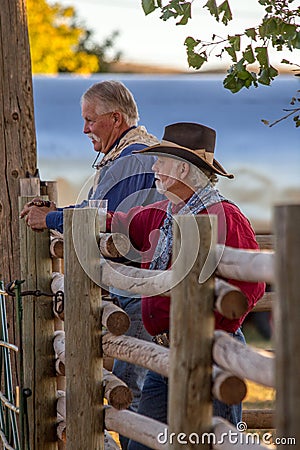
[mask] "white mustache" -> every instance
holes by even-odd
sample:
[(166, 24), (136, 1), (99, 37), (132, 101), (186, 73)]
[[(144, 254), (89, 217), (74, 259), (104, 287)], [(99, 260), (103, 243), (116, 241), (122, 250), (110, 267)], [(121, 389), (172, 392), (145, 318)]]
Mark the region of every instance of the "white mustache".
[(102, 141), (101, 140), (99, 137), (92, 133), (88, 133), (87, 136), (89, 139), (94, 140), (98, 142)]

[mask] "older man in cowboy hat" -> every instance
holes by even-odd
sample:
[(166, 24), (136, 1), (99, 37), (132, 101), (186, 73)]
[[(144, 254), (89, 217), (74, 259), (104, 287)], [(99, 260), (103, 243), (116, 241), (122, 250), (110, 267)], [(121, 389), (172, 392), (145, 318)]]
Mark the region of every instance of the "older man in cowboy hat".
[[(113, 214), (108, 222), (108, 228), (117, 231), (128, 232), (133, 246), (141, 252), (142, 268), (159, 269), (168, 269), (171, 264), (172, 238), (172, 214), (213, 214), (218, 216), (218, 241), (228, 246), (238, 248), (258, 249), (255, 234), (248, 220), (234, 203), (222, 196), (214, 187), (218, 175), (233, 178), (232, 174), (228, 173), (214, 157), (216, 133), (213, 129), (197, 123), (176, 123), (166, 127), (163, 139), (160, 143), (141, 150), (139, 154), (156, 155), (157, 159), (152, 168), (155, 174), (157, 190), (165, 195), (167, 199), (145, 207), (134, 207), (127, 214), (117, 213)], [(167, 422), (167, 380), (159, 374), (149, 371), (146, 377), (138, 412), (163, 422)], [(142, 312), (144, 325), (159, 345), (168, 345), (169, 327), (170, 303), (166, 297), (157, 296), (149, 298), (142, 298)], [(265, 287), (263, 283), (249, 283), (230, 280), (231, 283), (239, 287), (247, 297), (250, 310), (263, 294)], [(245, 317), (233, 320), (227, 319), (216, 312), (215, 317), (216, 328), (229, 332), (238, 339), (244, 340), (240, 327)], [(229, 406), (214, 400), (214, 415), (220, 415), (235, 424), (241, 420), (241, 405)], [(129, 445), (129, 450), (143, 449), (148, 448), (132, 440)]]

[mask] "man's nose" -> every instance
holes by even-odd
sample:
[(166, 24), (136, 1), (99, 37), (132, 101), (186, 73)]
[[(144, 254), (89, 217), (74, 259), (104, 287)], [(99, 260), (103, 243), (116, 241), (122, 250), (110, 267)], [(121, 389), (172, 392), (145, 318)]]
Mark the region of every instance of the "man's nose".
[(91, 131), (90, 130), (88, 123), (84, 123), (83, 129), (83, 133), (86, 134), (87, 134)]

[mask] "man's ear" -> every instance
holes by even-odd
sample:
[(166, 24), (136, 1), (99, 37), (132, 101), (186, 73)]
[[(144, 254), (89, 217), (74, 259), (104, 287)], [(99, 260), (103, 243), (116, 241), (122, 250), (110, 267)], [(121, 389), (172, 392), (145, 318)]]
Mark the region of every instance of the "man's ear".
[(113, 120), (116, 126), (120, 126), (123, 122), (124, 119), (122, 113), (118, 111), (114, 111), (113, 114)]
[(179, 178), (182, 180), (186, 178), (190, 170), (190, 167), (188, 163), (184, 162), (181, 165), (180, 169)]

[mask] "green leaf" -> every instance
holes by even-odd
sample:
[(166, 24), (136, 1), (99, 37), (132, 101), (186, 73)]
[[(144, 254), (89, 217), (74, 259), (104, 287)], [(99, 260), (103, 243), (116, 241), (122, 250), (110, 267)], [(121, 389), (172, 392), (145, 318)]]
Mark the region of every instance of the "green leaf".
[(256, 41), (257, 32), (256, 32), (255, 28), (249, 28), (245, 30), (245, 32), (246, 36), (250, 38), (255, 41)]
[(233, 93), (235, 93), (241, 90), (244, 86), (244, 85), (241, 80), (239, 80), (232, 74), (230, 74), (224, 79), (223, 84), (224, 88), (228, 89), (229, 90)]
[(235, 51), (240, 51), (240, 35), (235, 35), (233, 36), (228, 36), (228, 40), (231, 45)]
[(186, 25), (188, 21), (191, 17), (191, 3), (187, 2), (189, 3), (185, 3), (182, 7), (183, 7), (183, 15), (181, 19), (176, 25)]
[(238, 72), (237, 75), (240, 80), (244, 80), (244, 81), (252, 78), (251, 74), (245, 69), (243, 70)]
[(145, 15), (147, 15), (154, 11), (156, 9), (154, 0), (142, 0), (142, 7), (144, 11)]
[(187, 37), (185, 40), (184, 45), (186, 46), (187, 56), (188, 62), (190, 67), (192, 67), (196, 69), (200, 69), (203, 64), (207, 61), (207, 56), (205, 52), (204, 51), (200, 53), (195, 52), (194, 49), (201, 42), (200, 40), (196, 40), (192, 37)]
[(195, 52), (192, 52), (188, 53), (188, 62), (189, 66), (194, 68), (196, 69), (200, 69), (202, 66), (207, 60), (207, 58), (203, 55), (205, 54), (199, 54)]
[(297, 33), (296, 26), (292, 24), (288, 24), (283, 22), (280, 28), (280, 30), (284, 38), (284, 39), (291, 40), (295, 38)]
[(237, 60), (236, 53), (233, 47), (225, 47), (226, 52), (227, 52), (234, 62), (238, 61)]
[(255, 59), (252, 47), (251, 45), (248, 45), (244, 52), (243, 51), (243, 56), (246, 61), (250, 64), (254, 63)]
[(271, 66), (261, 70), (258, 78), (258, 82), (265, 85), (270, 85), (271, 81), (275, 78), (274, 77), (278, 75), (278, 71), (274, 68)]
[(211, 15), (215, 17), (218, 22), (219, 20), (218, 8), (215, 0), (208, 0), (206, 4), (203, 7), (208, 9)]
[(298, 127), (300, 126), (300, 122), (299, 115), (295, 116), (294, 115), (293, 121), (295, 121), (295, 126)]
[(264, 67), (268, 67), (269, 65), (269, 61), (267, 48), (265, 47), (256, 47), (255, 51), (257, 55), (257, 59), (261, 66)]
[(264, 19), (259, 27), (259, 33), (262, 39), (263, 38), (269, 38), (273, 36), (279, 35), (278, 24), (279, 26), (280, 19), (279, 19), (273, 17), (269, 18), (264, 18)]
[(270, 66), (269, 69), (269, 76), (272, 78), (270, 79), (274, 79), (278, 74), (278, 70), (276, 69), (272, 66)]
[(218, 8), (218, 13), (220, 16), (223, 12), (222, 22), (226, 25), (228, 24), (228, 22), (232, 20), (232, 15), (231, 10), (228, 1), (229, 0), (225, 0)]
[(191, 51), (201, 42), (200, 40), (196, 40), (192, 37), (190, 36), (185, 39), (184, 44), (187, 48), (187, 51)]

